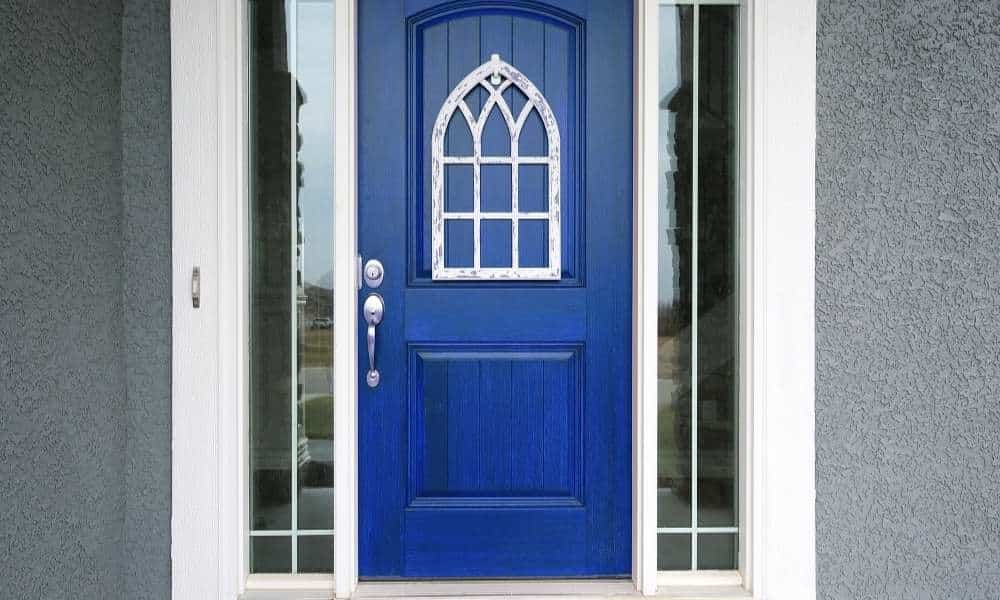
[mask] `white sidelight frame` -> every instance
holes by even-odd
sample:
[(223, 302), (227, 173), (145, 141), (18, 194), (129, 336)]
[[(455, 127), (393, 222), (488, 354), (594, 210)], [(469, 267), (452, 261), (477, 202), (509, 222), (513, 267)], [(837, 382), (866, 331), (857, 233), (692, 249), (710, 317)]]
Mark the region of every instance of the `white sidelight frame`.
[(658, 201), (657, 185), (658, 59), (658, 6), (732, 4), (733, 0), (640, 0), (636, 5), (636, 221), (637, 225), (635, 295), (637, 299), (634, 347), (636, 511), (634, 577), (638, 590), (648, 595), (692, 585), (742, 589), (751, 599), (815, 598), (814, 288), (815, 174), (815, 2), (797, 0), (743, 0), (742, 5), (741, 123), (740, 278), (740, 443), (739, 568), (737, 572), (656, 572), (656, 423), (657, 409), (656, 364)]
[[(814, 336), (815, 108), (815, 3), (810, 0), (743, 0), (744, 87), (740, 313), (744, 323), (741, 331), (740, 558), (739, 572), (678, 572), (667, 575), (656, 572), (656, 139), (657, 0), (635, 0), (635, 162), (633, 476), (633, 581), (571, 583), (525, 581), (357, 584), (357, 376), (335, 378), (336, 468), (335, 575), (248, 576), (246, 326), (247, 254), (245, 194), (246, 113), (245, 13), (243, 0), (172, 0), (171, 9), (173, 285), (172, 392), (172, 594), (174, 598), (319, 598), (502, 595), (509, 598), (542, 594), (563, 597), (654, 597), (807, 600), (815, 597)], [(334, 114), (335, 152), (335, 352), (337, 373), (357, 374), (356, 153), (356, 0), (335, 0)], [(200, 309), (191, 305), (191, 275), (196, 266), (201, 274)]]
[[(665, 7), (687, 6), (692, 8), (692, 188), (692, 257), (692, 284), (691, 307), (698, 307), (698, 249), (699, 163), (700, 8), (707, 5), (732, 7), (741, 11), (738, 26), (741, 62), (738, 66), (739, 137), (738, 144), (749, 137), (749, 132), (744, 126), (743, 108), (746, 104), (746, 47), (743, 43), (746, 27), (743, 11), (744, 0), (660, 0), (643, 24), (647, 32), (643, 39), (647, 49), (653, 49), (652, 59), (646, 62), (647, 71), (643, 71), (644, 82), (657, 100), (650, 105), (651, 96), (640, 100), (640, 110), (651, 109), (649, 114), (643, 113), (643, 131), (647, 132), (658, 124), (659, 111), (658, 105), (659, 29), (659, 10)], [(698, 459), (698, 346), (699, 316), (697, 310), (693, 310), (691, 325), (691, 436), (689, 442), (691, 449), (691, 506), (690, 525), (683, 527), (659, 527), (657, 518), (656, 534), (690, 534), (691, 571), (701, 571), (696, 575), (676, 571), (662, 572), (657, 577), (658, 582), (668, 586), (678, 581), (703, 578), (705, 571), (697, 569), (699, 536), (709, 534), (740, 534), (740, 526), (702, 527), (698, 525), (699, 498)], [(652, 144), (642, 149), (642, 156), (651, 158), (656, 165), (654, 171), (644, 171), (644, 177), (649, 176), (655, 191), (658, 178), (663, 176), (658, 162), (660, 149), (656, 144), (659, 140), (652, 137)], [(742, 584), (742, 575), (739, 569), (711, 573), (714, 581), (736, 586)], [(653, 199), (651, 220), (653, 236), (659, 245), (659, 197)], [(738, 218), (748, 213), (749, 205), (740, 180), (737, 190)], [(652, 271), (643, 273), (643, 278), (651, 276), (656, 280), (659, 256), (657, 252), (644, 266)], [(741, 246), (738, 260), (740, 264), (740, 280), (745, 279), (744, 253)], [(740, 157), (745, 155), (744, 149), (738, 146), (737, 152)], [(738, 481), (743, 482), (745, 474), (741, 468)], [(656, 330), (655, 308), (651, 326)], [(744, 406), (740, 406), (737, 414), (746, 414)], [(654, 371), (652, 383), (654, 391), (657, 384)], [(738, 355), (742, 357), (746, 350), (740, 346)], [(744, 499), (746, 490), (741, 489), (738, 496)], [(741, 442), (738, 446), (741, 454), (745, 445)], [(741, 178), (743, 173), (742, 165), (738, 163)], [(654, 420), (658, 409), (657, 405), (653, 410)], [(655, 119), (651, 124), (646, 118)]]
[[(172, 593), (173, 598), (236, 598), (240, 596), (319, 598), (350, 595), (356, 583), (357, 500), (355, 403), (336, 401), (335, 537), (336, 575), (249, 575), (247, 392), (247, 224), (246, 195), (247, 111), (246, 12), (243, 0), (175, 0), (171, 3), (173, 344), (172, 348), (172, 505), (171, 529)], [(355, 336), (357, 332), (355, 189), (355, 2), (338, 0), (335, 4), (334, 110), (334, 169), (336, 178), (334, 264), (337, 275), (334, 315), (336, 331), (334, 346), (338, 369), (356, 373)], [(356, 379), (338, 376), (335, 381), (335, 398), (357, 398)], [(191, 265), (198, 265), (202, 276), (200, 308), (191, 308)]]

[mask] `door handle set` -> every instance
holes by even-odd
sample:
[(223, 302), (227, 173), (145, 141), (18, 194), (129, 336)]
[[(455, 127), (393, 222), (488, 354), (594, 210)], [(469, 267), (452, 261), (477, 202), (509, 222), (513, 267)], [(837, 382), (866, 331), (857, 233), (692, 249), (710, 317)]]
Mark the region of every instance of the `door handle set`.
[(367, 324), (367, 347), (369, 362), (369, 366), (366, 376), (366, 381), (369, 387), (373, 388), (377, 387), (380, 381), (380, 374), (375, 365), (376, 329), (383, 319), (384, 313), (384, 302), (381, 296), (376, 293), (372, 293), (367, 296), (363, 305), (363, 313), (365, 321)]
[[(375, 365), (376, 333), (377, 326), (383, 321), (385, 306), (384, 300), (380, 294), (372, 292), (366, 298), (362, 306), (363, 317), (367, 326), (367, 349), (369, 361), (368, 369), (366, 373), (366, 383), (371, 388), (377, 387), (381, 381), (380, 373)], [(382, 284), (384, 276), (384, 269), (380, 261), (371, 258), (365, 265), (362, 273), (365, 284), (373, 289), (378, 287)]]

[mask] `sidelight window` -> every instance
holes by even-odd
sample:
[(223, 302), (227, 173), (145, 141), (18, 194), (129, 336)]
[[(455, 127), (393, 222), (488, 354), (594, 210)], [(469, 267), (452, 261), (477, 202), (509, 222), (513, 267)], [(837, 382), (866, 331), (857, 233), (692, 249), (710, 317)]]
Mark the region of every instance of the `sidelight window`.
[(247, 4), (249, 32), (249, 276), (249, 564), (251, 573), (329, 573), (333, 571), (334, 524), (333, 321), (333, 138), (331, 114), (333, 83), (330, 67), (333, 56), (334, 6), (332, 0), (274, 2), (267, 0), (250, 0)]
[(737, 295), (739, 199), (739, 5), (694, 0), (664, 3), (659, 6), (658, 123), (658, 271), (657, 366), (658, 419), (657, 482), (657, 565), (659, 570), (735, 570), (738, 566), (740, 522), (738, 511), (738, 299)]

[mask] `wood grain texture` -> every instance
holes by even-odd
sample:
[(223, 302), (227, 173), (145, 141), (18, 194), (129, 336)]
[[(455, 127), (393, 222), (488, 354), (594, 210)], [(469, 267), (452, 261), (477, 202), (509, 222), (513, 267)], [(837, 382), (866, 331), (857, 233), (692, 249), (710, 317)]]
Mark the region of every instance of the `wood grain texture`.
[(410, 390), (410, 501), (470, 497), (490, 499), (498, 505), (512, 506), (540, 498), (564, 498), (571, 505), (579, 505), (582, 428), (582, 385), (580, 365), (582, 346), (528, 345), (435, 344), (411, 346), (409, 362)]

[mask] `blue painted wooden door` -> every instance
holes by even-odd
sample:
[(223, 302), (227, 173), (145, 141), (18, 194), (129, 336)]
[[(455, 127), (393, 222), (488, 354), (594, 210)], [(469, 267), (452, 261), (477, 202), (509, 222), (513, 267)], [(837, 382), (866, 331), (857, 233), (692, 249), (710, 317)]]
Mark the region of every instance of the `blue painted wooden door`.
[[(376, 258), (385, 264), (385, 282), (376, 290), (362, 287), (360, 301), (375, 291), (383, 296), (386, 316), (376, 331), (375, 361), (382, 379), (374, 389), (366, 385), (367, 347), (364, 334), (359, 341), (359, 515), (360, 575), (365, 578), (428, 578), (628, 576), (631, 558), (632, 3), (618, 0), (486, 1), (364, 0), (358, 10), (359, 251), (365, 259)], [(508, 70), (487, 69), (485, 83), (459, 95), (464, 104), (446, 122), (440, 171), (442, 208), (434, 206), (434, 125), (452, 93), (470, 73), (492, 60)], [(440, 268), (466, 267), (464, 279), (440, 279), (434, 263), (435, 234), (444, 242)], [(514, 151), (505, 111), (516, 121), (529, 100), (540, 110), (521, 119)], [(518, 268), (536, 267), (556, 277), (517, 276)], [(538, 94), (514, 86), (499, 88), (521, 74)], [(470, 130), (484, 109), (492, 109), (478, 135)], [(549, 136), (544, 114), (550, 114), (559, 139)], [(443, 210), (454, 218), (436, 224), (435, 210)], [(504, 111), (491, 98), (491, 88), (504, 98)]]

